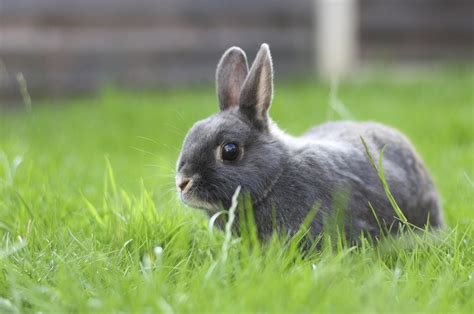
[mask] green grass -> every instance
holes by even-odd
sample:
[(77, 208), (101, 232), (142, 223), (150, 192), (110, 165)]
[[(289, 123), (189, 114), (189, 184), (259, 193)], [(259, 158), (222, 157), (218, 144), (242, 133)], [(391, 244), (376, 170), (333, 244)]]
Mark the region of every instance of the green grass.
[[(183, 207), (177, 199), (173, 179), (174, 164), (184, 135), (193, 123), (218, 110), (213, 89), (192, 89), (138, 93), (106, 89), (98, 98), (63, 101), (57, 104), (36, 104), (34, 96), (31, 110), (0, 110), (0, 312), (161, 312), (165, 313), (198, 312), (436, 312), (472, 312), (474, 308), (474, 151), (473, 74), (468, 71), (443, 71), (402, 79), (380, 74), (341, 86), (338, 96), (356, 120), (375, 120), (397, 127), (410, 137), (430, 169), (441, 195), (448, 229), (439, 235), (422, 234), (403, 237), (374, 246), (365, 242), (358, 248), (326, 245), (321, 250), (303, 258), (293, 247), (276, 238), (262, 246), (234, 237), (227, 240), (222, 232), (209, 233), (207, 216), (199, 211)], [(287, 131), (297, 134), (317, 123), (339, 117), (328, 108), (328, 86), (309, 81), (277, 82), (272, 117)]]

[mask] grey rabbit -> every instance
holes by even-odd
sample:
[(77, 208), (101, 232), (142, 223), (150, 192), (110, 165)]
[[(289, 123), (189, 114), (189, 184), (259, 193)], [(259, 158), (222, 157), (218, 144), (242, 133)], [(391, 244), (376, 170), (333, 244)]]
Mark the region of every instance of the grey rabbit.
[[(383, 227), (392, 232), (397, 230), (398, 220), (361, 141), (362, 136), (377, 162), (382, 148), (386, 145), (383, 161), (385, 175), (391, 192), (409, 223), (422, 228), (426, 226), (438, 228), (443, 226), (443, 217), (437, 192), (427, 170), (407, 138), (395, 129), (373, 122), (354, 122), (348, 121), (330, 122), (314, 127), (300, 137), (293, 137), (281, 131), (268, 115), (273, 95), (273, 66), (268, 44), (262, 44), (249, 71), (244, 51), (237, 47), (230, 48), (223, 54), (216, 71), (217, 92), (220, 112), (204, 120), (195, 123), (185, 138), (177, 164), (176, 183), (181, 200), (189, 206), (204, 209), (213, 214), (223, 207), (229, 209), (234, 191), (239, 186), (250, 195), (253, 206), (255, 224), (260, 237), (271, 235), (275, 228), (292, 233), (297, 231), (313, 207), (319, 208), (309, 225), (312, 235), (320, 235), (325, 229), (325, 221), (336, 213), (337, 195), (341, 195), (345, 207), (343, 223), (347, 239), (357, 239), (362, 233), (378, 237)], [(375, 212), (369, 207), (369, 201)]]

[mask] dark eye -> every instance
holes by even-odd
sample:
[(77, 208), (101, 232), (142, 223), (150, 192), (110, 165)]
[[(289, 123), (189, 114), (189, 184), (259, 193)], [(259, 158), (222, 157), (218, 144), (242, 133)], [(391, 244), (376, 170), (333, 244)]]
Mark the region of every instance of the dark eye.
[(233, 143), (227, 143), (222, 146), (222, 152), (221, 152), (223, 160), (232, 161), (236, 159), (238, 157), (239, 153), (239, 148), (237, 144)]

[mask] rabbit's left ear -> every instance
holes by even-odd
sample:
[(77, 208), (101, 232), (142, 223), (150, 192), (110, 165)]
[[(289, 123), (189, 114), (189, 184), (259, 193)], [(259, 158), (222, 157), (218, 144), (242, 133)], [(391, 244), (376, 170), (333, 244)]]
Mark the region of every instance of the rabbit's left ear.
[(216, 71), (216, 77), (217, 93), (219, 101), (219, 106), (222, 111), (238, 105), (240, 96), (241, 88), (248, 73), (248, 68), (246, 56), (243, 50), (237, 47), (231, 47), (225, 52), (221, 58)]
[(240, 110), (258, 127), (263, 129), (267, 127), (268, 123), (268, 110), (271, 104), (273, 93), (273, 69), (272, 60), (268, 44), (262, 44), (254, 62), (244, 83), (242, 89), (240, 96), (239, 105)]

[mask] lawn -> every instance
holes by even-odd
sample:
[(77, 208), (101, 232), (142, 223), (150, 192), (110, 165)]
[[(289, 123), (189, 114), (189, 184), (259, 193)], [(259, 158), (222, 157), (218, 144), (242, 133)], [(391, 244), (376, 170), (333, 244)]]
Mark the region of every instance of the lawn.
[(327, 244), (319, 251), (303, 256), (279, 237), (259, 246), (247, 239), (226, 238), (222, 232), (209, 230), (208, 219), (204, 213), (180, 205), (174, 185), (174, 167), (184, 135), (194, 122), (217, 111), (216, 97), (211, 87), (141, 92), (120, 91), (112, 88), (104, 89), (97, 97), (58, 101), (54, 103), (33, 100), (32, 108), (0, 109), (0, 313), (34, 312), (145, 312), (149, 313), (244, 312), (419, 312), (439, 313), (456, 312), (472, 313), (474, 309), (474, 126), (473, 74), (471, 70), (448, 70), (397, 75), (374, 73), (340, 86), (338, 96), (345, 106), (341, 111), (330, 107), (328, 85), (309, 80), (277, 82), (271, 114), (280, 127), (295, 135), (317, 123), (348, 116), (358, 120), (375, 120), (398, 128), (410, 137), (428, 166), (442, 197), (447, 229), (440, 234), (421, 233), (372, 245), (366, 242), (357, 247)]

